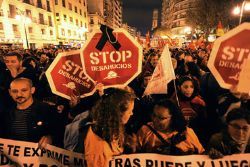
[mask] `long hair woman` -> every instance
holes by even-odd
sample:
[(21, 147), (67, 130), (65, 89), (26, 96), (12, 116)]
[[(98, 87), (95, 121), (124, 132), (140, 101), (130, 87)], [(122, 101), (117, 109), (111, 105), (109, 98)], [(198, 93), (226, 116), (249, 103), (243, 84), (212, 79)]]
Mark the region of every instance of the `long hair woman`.
[(110, 158), (115, 155), (119, 155), (123, 153), (124, 139), (124, 126), (127, 122), (132, 114), (133, 106), (134, 108), (134, 103), (135, 95), (125, 90), (114, 88), (110, 88), (102, 97), (92, 109), (91, 114), (91, 118), (93, 119), (93, 123), (88, 130), (84, 142), (84, 149), (85, 159), (87, 162), (87, 166), (92, 167), (97, 167), (107, 166)]

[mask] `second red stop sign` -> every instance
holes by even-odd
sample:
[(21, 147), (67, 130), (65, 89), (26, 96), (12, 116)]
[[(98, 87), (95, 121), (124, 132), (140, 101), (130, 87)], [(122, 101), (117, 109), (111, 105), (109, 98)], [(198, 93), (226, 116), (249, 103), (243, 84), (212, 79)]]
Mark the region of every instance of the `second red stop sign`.
[(93, 33), (89, 40), (87, 41), (85, 46), (81, 50), (81, 58), (83, 66), (87, 75), (93, 80), (99, 83), (103, 83), (105, 87), (126, 85), (134, 79), (141, 72), (142, 60), (142, 48), (140, 45), (132, 36), (122, 29), (116, 29), (113, 33), (117, 40), (121, 45), (120, 50), (115, 50), (111, 43), (117, 41), (110, 41), (112, 42), (107, 41), (102, 50), (102, 52), (95, 48), (97, 44), (101, 38), (102, 34), (100, 30)]
[(250, 23), (244, 23), (230, 31), (223, 36), (219, 38), (215, 41), (213, 49), (210, 57), (208, 62), (208, 66), (211, 71), (219, 83), (221, 87), (228, 89), (229, 89), (238, 85), (239, 79), (239, 75), (241, 71), (243, 62), (250, 56)]

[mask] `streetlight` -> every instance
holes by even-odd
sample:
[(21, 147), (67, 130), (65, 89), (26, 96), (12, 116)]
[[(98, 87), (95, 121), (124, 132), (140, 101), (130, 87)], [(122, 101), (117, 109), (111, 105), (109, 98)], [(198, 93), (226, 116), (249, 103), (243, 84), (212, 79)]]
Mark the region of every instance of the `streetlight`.
[(239, 15), (241, 11), (240, 7), (238, 6), (236, 6), (233, 10), (233, 14), (235, 15)]
[(192, 28), (190, 27), (185, 27), (184, 29), (184, 33), (187, 34), (191, 34)]
[(23, 11), (19, 10), (19, 15), (17, 15), (14, 17), (18, 20), (23, 22), (24, 29), (26, 42), (27, 49), (29, 49), (29, 44), (27, 36), (26, 28), (26, 24), (30, 24), (31, 23), (31, 19), (30, 18), (25, 16), (25, 11)]
[(241, 24), (244, 11), (245, 10), (246, 11), (250, 11), (250, 0), (244, 0), (241, 6), (242, 7), (236, 6), (233, 10), (233, 14), (236, 15), (240, 15), (239, 22), (239, 24)]

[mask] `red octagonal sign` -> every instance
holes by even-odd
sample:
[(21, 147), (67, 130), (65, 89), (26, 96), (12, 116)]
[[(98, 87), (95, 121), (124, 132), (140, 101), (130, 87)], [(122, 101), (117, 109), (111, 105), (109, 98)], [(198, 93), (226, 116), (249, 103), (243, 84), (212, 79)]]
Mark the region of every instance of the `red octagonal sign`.
[(53, 93), (70, 100), (70, 97), (72, 94), (77, 95), (83, 97), (93, 94), (95, 90), (95, 84), (91, 79), (86, 76), (82, 67), (81, 61), (80, 58), (80, 51), (78, 50), (74, 51), (59, 53), (46, 72), (46, 75), (48, 79), (51, 89)]
[(134, 79), (141, 72), (142, 60), (142, 48), (138, 42), (134, 40), (132, 36), (122, 29), (117, 29), (112, 32), (116, 39), (121, 45), (120, 50), (115, 50), (112, 44), (117, 41), (107, 41), (102, 50), (102, 52), (95, 48), (97, 44), (101, 38), (103, 32), (99, 31), (94, 32), (86, 43), (86, 44), (81, 50), (81, 58), (83, 66), (87, 75), (93, 80), (99, 83), (103, 83), (105, 87), (126, 85)]
[(211, 71), (219, 83), (221, 87), (228, 89), (232, 88), (232, 86), (237, 86), (237, 85), (239, 81), (239, 75), (241, 71), (243, 62), (250, 56), (250, 23), (244, 23), (230, 31), (223, 36), (219, 38), (215, 41), (211, 55), (208, 62), (208, 66)]

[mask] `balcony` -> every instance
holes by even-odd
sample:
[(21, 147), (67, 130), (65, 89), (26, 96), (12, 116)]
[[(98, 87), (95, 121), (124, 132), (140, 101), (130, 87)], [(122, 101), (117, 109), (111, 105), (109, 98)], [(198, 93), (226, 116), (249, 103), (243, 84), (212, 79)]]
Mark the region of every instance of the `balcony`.
[(41, 2), (37, 2), (37, 6), (38, 8), (42, 8), (43, 10), (43, 6)]
[(42, 34), (41, 37), (43, 40), (48, 40), (48, 36), (44, 34)]
[(10, 18), (14, 18), (15, 20), (16, 13), (14, 12), (10, 13), (10, 11), (8, 11), (8, 17)]
[(49, 23), (49, 26), (53, 27), (53, 25), (52, 21), (47, 22)]
[(30, 0), (23, 0), (23, 4), (24, 3), (30, 4)]
[(18, 31), (14, 31), (14, 37), (17, 38), (21, 38), (21, 33)]
[(5, 38), (5, 35), (4, 30), (0, 30), (0, 38)]
[[(38, 8), (42, 9), (47, 10), (46, 5), (42, 5), (42, 3), (37, 3), (37, 8)], [(49, 10), (50, 10), (50, 9), (49, 8)]]
[(37, 19), (38, 18), (32, 17), (31, 19), (33, 23), (37, 23), (38, 22)]
[(37, 38), (36, 37), (34, 34), (29, 34), (28, 37), (29, 35), (29, 39), (33, 40)]
[(50, 7), (48, 6), (47, 5), (47, 10), (48, 12), (52, 12)]
[(48, 25), (48, 22), (44, 20), (39, 20), (39, 24), (46, 25)]
[(0, 17), (4, 16), (3, 9), (0, 9)]
[(35, 6), (34, 1), (35, 0), (23, 0), (23, 4), (24, 3)]

